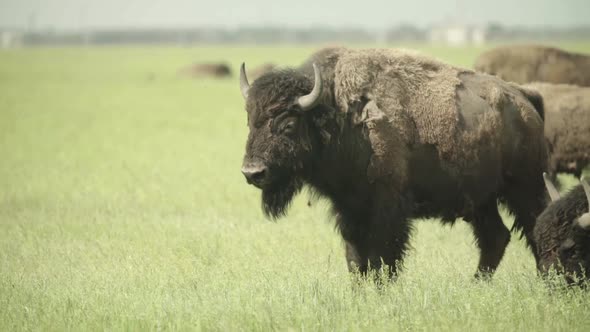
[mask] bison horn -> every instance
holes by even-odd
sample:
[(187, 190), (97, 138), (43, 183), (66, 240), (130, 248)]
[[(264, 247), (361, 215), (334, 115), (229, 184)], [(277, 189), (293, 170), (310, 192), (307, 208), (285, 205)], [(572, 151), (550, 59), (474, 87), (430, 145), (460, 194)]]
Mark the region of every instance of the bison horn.
[(590, 185), (589, 181), (587, 177), (582, 177), (581, 182), (581, 183), (583, 187), (588, 201), (588, 205), (589, 211), (590, 213)]
[(588, 181), (588, 178), (582, 177), (581, 182), (582, 185), (585, 192), (586, 197), (588, 201), (588, 207), (589, 211), (578, 218), (578, 223), (581, 228), (585, 230), (590, 230), (590, 185)]
[(311, 92), (307, 95), (302, 96), (298, 98), (297, 102), (300, 107), (305, 111), (312, 109), (316, 105), (320, 98), (322, 93), (323, 88), (323, 84), (320, 70), (318, 68), (314, 62), (313, 66), (314, 72), (314, 86)]
[(543, 173), (543, 177), (545, 184), (546, 188), (548, 192), (552, 202), (556, 201), (556, 200), (560, 199), (560, 195), (558, 191), (554, 185), (549, 178), (548, 174), (545, 172)]
[(248, 91), (250, 87), (246, 74), (245, 69), (245, 63), (242, 63), (240, 70), (240, 88), (242, 95), (244, 99), (247, 99), (248, 95)]
[(578, 226), (585, 231), (590, 230), (590, 213), (585, 213), (579, 218), (578, 219)]

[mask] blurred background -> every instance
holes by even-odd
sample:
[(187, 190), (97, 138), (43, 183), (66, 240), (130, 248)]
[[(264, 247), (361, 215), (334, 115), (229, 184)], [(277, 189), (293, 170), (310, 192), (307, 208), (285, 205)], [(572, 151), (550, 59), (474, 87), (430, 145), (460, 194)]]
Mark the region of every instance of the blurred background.
[(501, 41), (547, 41), (579, 40), (587, 38), (590, 32), (589, 14), (590, 4), (587, 0), (532, 0), (510, 1), (424, 0), (408, 1), (368, 0), (361, 3), (332, 0), (317, 1), (301, 0), (293, 3), (269, 0), (227, 1), (155, 0), (104, 1), (81, 0), (0, 0), (0, 30), (2, 47), (48, 45), (163, 44), (189, 46), (203, 43), (214, 44), (342, 43), (346, 42), (359, 43), (431, 42), (452, 45), (478, 44)]

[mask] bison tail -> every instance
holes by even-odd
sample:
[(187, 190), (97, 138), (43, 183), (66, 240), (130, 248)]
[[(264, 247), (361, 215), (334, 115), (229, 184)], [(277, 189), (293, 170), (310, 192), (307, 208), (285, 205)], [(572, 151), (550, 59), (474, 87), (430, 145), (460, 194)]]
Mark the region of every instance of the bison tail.
[(543, 98), (539, 92), (535, 90), (522, 87), (519, 87), (519, 89), (531, 103), (543, 121), (545, 121), (545, 114), (544, 103)]

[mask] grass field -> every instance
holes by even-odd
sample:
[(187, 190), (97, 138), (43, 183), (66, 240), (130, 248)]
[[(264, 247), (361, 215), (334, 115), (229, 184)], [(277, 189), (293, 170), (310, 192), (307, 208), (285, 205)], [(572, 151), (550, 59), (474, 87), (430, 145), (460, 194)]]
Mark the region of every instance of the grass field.
[[(120, 48), (22, 49), (0, 51), (0, 331), (31, 330), (316, 330), (467, 330), (590, 331), (590, 292), (548, 286), (536, 276), (534, 260), (520, 239), (514, 235), (494, 280), (481, 283), (473, 279), (478, 256), (469, 227), (460, 221), (452, 229), (430, 220), (417, 220), (412, 247), (399, 280), (379, 290), (369, 281), (355, 287), (344, 262), (342, 244), (323, 201), (307, 208), (305, 195), (299, 196), (287, 217), (274, 224), (262, 217), (258, 190), (246, 184), (239, 170), (247, 133), (246, 118), (237, 80), (193, 80), (176, 77), (175, 70), (194, 61), (226, 60), (236, 67), (244, 59), (250, 68), (268, 60), (291, 66), (300, 63), (314, 48), (293, 47)], [(416, 47), (457, 65), (470, 66), (481, 48)], [(590, 53), (590, 43), (560, 45), (568, 49)], [(508, 227), (513, 220), (504, 213)]]

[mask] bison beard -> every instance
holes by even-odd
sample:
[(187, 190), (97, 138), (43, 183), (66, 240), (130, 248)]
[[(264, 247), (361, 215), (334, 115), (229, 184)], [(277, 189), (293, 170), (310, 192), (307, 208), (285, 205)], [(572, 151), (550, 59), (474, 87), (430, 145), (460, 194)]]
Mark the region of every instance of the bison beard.
[(284, 181), (278, 181), (262, 189), (262, 208), (265, 215), (275, 220), (286, 215), (286, 212), (293, 198), (302, 188), (303, 184), (301, 180), (295, 177)]

